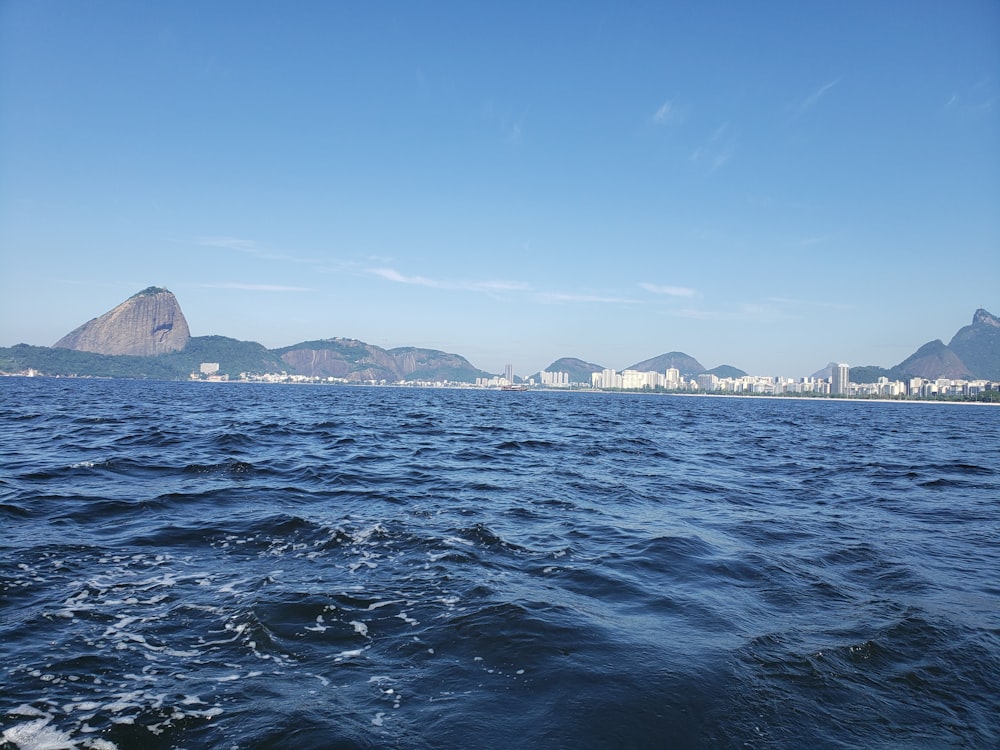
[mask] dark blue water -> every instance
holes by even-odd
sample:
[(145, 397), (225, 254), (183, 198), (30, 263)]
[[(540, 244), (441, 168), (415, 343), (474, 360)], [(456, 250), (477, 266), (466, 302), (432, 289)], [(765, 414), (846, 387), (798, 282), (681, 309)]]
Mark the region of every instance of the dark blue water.
[(556, 393), (84, 381), (4, 378), (0, 386), (0, 748), (685, 748), (998, 747), (1000, 737), (1000, 408), (985, 406)]

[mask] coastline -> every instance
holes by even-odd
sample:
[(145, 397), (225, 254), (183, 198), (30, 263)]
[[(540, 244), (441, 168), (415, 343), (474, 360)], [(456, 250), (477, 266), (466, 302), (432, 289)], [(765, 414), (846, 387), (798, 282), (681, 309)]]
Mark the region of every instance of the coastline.
[[(757, 400), (764, 399), (790, 401), (853, 403), (919, 404), (1000, 406), (1000, 402), (940, 399), (902, 399), (807, 396), (727, 393), (685, 392), (676, 391), (664, 392), (633, 390), (617, 390), (529, 387), (516, 392), (555, 393), (567, 393), (601, 395), (656, 396), (667, 397), (735, 399)], [(462, 383), (388, 383), (380, 384), (362, 383), (248, 380), (244, 379), (212, 379), (165, 380), (87, 376), (34, 374), (0, 372), (0, 378), (48, 379), (57, 380), (89, 380), (108, 381), (198, 383), (213, 385), (235, 384), (239, 385), (294, 386), (365, 388), (431, 389), (468, 390), (506, 392), (502, 389), (485, 387)]]

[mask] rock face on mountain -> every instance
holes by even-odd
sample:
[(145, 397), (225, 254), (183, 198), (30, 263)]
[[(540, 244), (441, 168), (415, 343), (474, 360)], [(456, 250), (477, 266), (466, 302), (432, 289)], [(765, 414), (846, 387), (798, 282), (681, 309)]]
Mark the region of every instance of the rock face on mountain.
[(697, 360), (682, 352), (671, 352), (637, 363), (626, 369), (641, 371), (650, 371), (663, 372), (671, 368), (676, 368), (683, 377), (692, 377), (706, 371), (703, 365)]
[(492, 375), (474, 367), (469, 361), (459, 355), (436, 350), (412, 347), (402, 347), (388, 350), (396, 364), (396, 369), (402, 379), (411, 380), (446, 380), (460, 382), (474, 382), (477, 377), (488, 377)]
[(948, 346), (976, 378), (1000, 380), (1000, 319), (983, 309), (978, 309), (974, 314), (972, 324), (961, 328), (950, 341)]
[(395, 380), (395, 361), (384, 349), (357, 340), (337, 337), (329, 339), (303, 342), (274, 351), (295, 373), (311, 377), (332, 377), (358, 381), (373, 380)]
[(353, 339), (333, 338), (324, 340), (304, 342), (275, 351), (294, 373), (314, 377), (334, 377), (356, 382), (385, 380), (389, 382), (404, 380), (449, 380), (459, 382), (474, 382), (476, 378), (490, 375), (477, 369), (461, 356), (435, 350), (407, 347), (388, 350)]
[(154, 356), (182, 350), (190, 339), (188, 324), (174, 295), (164, 288), (150, 287), (139, 292), (110, 311), (80, 326), (55, 343), (53, 347), (111, 355)]

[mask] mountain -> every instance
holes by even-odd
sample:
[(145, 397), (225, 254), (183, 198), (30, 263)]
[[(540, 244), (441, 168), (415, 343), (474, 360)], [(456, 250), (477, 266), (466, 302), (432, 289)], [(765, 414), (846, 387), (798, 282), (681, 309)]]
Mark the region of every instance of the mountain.
[(946, 346), (941, 340), (931, 341), (921, 347), (912, 355), (891, 369), (892, 376), (897, 378), (918, 377), (929, 379), (945, 378), (952, 379), (975, 379), (1000, 380), (1000, 319), (980, 307), (974, 314), (971, 324), (960, 329)]
[(80, 326), (55, 343), (53, 347), (109, 355), (154, 356), (182, 350), (191, 338), (187, 322), (174, 295), (164, 288), (149, 287), (134, 295), (110, 311)]
[(311, 377), (329, 377), (342, 378), (354, 381), (381, 380), (396, 381), (396, 368), (394, 358), (383, 349), (357, 340), (344, 338), (333, 338), (323, 340), (302, 342), (291, 346), (273, 350), (292, 372)]
[(829, 379), (832, 375), (832, 373), (838, 363), (835, 362), (830, 362), (823, 368), (811, 374), (811, 377), (815, 379)]
[[(605, 369), (603, 366), (588, 362), (577, 358), (569, 357), (563, 357), (556, 360), (544, 370), (548, 372), (564, 372), (568, 374), (570, 383), (591, 383), (591, 374), (594, 372), (600, 372)], [(533, 376), (537, 381), (540, 380), (540, 372)]]
[(708, 370), (707, 369), (706, 373), (715, 375), (719, 378), (740, 378), (746, 376), (748, 373), (740, 369), (733, 366), (724, 364)]
[(258, 374), (279, 373), (288, 369), (277, 355), (257, 342), (239, 340), (223, 336), (214, 335), (190, 338), (185, 349), (159, 358), (173, 365), (181, 378), (186, 377), (189, 373), (198, 371), (200, 364), (204, 362), (214, 362), (220, 364), (219, 373), (237, 377), (242, 373)]
[(648, 371), (664, 372), (672, 367), (678, 369), (682, 377), (692, 377), (706, 371), (702, 364), (692, 357), (682, 352), (670, 352), (635, 364), (625, 369)]
[(975, 378), (994, 380), (1000, 380), (1000, 319), (980, 307), (975, 313), (971, 325), (961, 328), (948, 344), (948, 348), (956, 354)]
[(174, 355), (166, 355), (158, 357), (144, 357), (125, 355), (107, 355), (62, 348), (33, 346), (19, 344), (12, 347), (0, 349), (0, 372), (11, 373), (22, 373), (32, 369), (51, 376), (72, 376), (114, 378), (175, 380), (186, 378), (190, 370), (180, 371), (171, 359)]
[(493, 374), (477, 369), (463, 357), (459, 355), (435, 350), (411, 347), (399, 347), (387, 351), (395, 360), (400, 379), (464, 382), (474, 383), (477, 378), (483, 377), (490, 378)]
[(270, 351), (259, 343), (220, 336), (191, 337), (185, 318), (174, 295), (166, 289), (149, 286), (110, 311), (82, 325), (58, 341), (53, 348), (21, 346), (0, 350), (0, 369), (13, 372), (34, 369), (50, 374), (118, 377), (182, 379), (197, 371), (202, 362), (218, 362), (220, 373), (236, 377), (243, 373), (260, 374), (285, 372), (296, 375), (343, 378), (352, 381), (447, 380), (473, 383), (477, 377), (490, 377), (457, 354), (406, 346), (389, 351), (354, 339), (338, 338), (305, 342)]
[(972, 375), (957, 354), (953, 351), (940, 340), (935, 340), (923, 345), (912, 355), (891, 369), (901, 376), (912, 376), (930, 379), (944, 378), (955, 379), (971, 379)]
[(273, 351), (290, 370), (297, 374), (313, 377), (336, 377), (353, 381), (448, 380), (458, 382), (474, 382), (477, 377), (489, 377), (490, 374), (476, 368), (461, 356), (435, 350), (412, 347), (405, 347), (388, 350), (355, 339), (332, 338), (323, 340), (304, 342)]

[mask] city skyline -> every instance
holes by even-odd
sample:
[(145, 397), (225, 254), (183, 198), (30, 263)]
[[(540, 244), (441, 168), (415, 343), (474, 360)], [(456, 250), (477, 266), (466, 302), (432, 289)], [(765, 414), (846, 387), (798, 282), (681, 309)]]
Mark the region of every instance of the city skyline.
[(833, 360), (892, 367), (929, 340), (949, 338), (979, 307), (1000, 310), (1000, 235), (999, 6), (994, 3), (850, 2), (829, 7), (780, 2), (763, 8), (723, 1), (690, 7), (584, 5), (570, 9), (532, 5), (415, 7), (401, 3), (351, 7), (308, 2), (291, 9), (230, 3), (145, 6), (113, 1), (97, 8), (15, 0), (0, 9), (0, 346), (51, 343), (151, 283), (176, 292), (195, 335), (219, 334), (276, 348), (311, 339), (350, 337), (386, 348), (413, 346), (458, 353), (485, 371), (535, 373), (564, 355), (616, 368), (668, 351), (684, 351), (710, 368), (727, 363), (747, 371), (809, 375)]

